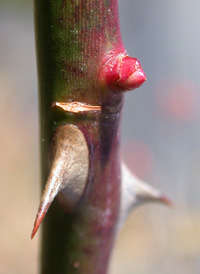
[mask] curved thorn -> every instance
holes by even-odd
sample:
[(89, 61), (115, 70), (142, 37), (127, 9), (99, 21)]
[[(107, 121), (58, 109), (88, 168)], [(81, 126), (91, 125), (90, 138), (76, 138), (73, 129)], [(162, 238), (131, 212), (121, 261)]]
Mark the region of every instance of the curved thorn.
[(123, 162), (121, 165), (122, 180), (121, 183), (121, 204), (120, 211), (119, 226), (121, 226), (125, 220), (132, 210), (138, 206), (147, 202), (159, 202), (163, 203), (168, 206), (172, 207), (174, 205), (173, 204), (168, 197), (164, 196), (161, 192), (142, 181), (134, 175), (133, 175)]
[(87, 143), (84, 135), (81, 130), (74, 126), (70, 125), (65, 125), (57, 128), (52, 143), (52, 158), (51, 160), (52, 164), (51, 169), (45, 188), (34, 224), (33, 230), (31, 236), (32, 240), (41, 224), (48, 210), (56, 195), (61, 191), (62, 195), (58, 196), (58, 201), (65, 212), (69, 212), (72, 211), (81, 197), (84, 190), (87, 179), (89, 167), (89, 152)]

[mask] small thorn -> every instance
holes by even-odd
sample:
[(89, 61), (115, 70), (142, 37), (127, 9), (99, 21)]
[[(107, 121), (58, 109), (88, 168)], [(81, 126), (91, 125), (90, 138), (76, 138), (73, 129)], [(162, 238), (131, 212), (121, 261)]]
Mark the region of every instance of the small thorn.
[(121, 213), (121, 220), (124, 220), (131, 210), (136, 207), (142, 204), (149, 202), (157, 202), (162, 203), (167, 206), (172, 207), (174, 206), (172, 201), (166, 196), (156, 189), (142, 181), (133, 174), (129, 170), (123, 162), (121, 166), (122, 174), (122, 183), (121, 188), (122, 186), (121, 207), (120, 211)]
[(31, 240), (33, 239), (41, 224), (49, 208), (51, 203), (50, 202), (44, 205), (43, 202), (39, 205), (41, 206), (39, 207), (37, 215), (35, 220), (33, 229), (31, 235)]

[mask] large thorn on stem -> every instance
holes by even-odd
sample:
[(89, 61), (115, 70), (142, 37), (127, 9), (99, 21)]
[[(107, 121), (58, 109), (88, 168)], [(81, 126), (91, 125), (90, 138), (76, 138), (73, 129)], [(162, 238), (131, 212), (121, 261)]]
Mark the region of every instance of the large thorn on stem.
[(61, 191), (62, 195), (58, 196), (58, 201), (61, 205), (64, 211), (68, 212), (72, 211), (81, 197), (83, 193), (86, 183), (88, 174), (89, 164), (89, 153), (87, 143), (83, 134), (81, 130), (71, 125), (66, 125), (58, 127), (53, 139), (51, 147), (52, 151), (52, 159), (50, 159), (52, 163), (50, 172), (41, 201), (35, 221), (33, 230), (31, 235), (31, 239), (33, 238), (41, 224), (48, 210), (56, 195)]

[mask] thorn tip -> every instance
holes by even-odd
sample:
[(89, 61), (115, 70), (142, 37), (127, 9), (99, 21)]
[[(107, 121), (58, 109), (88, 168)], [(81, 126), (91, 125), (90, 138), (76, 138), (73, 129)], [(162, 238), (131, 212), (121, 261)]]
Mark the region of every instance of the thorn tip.
[(164, 203), (166, 205), (171, 208), (174, 208), (175, 206), (172, 200), (166, 196), (162, 195), (159, 200), (160, 200), (160, 202)]
[(41, 224), (46, 214), (51, 203), (49, 202), (45, 205), (42, 203), (41, 203), (37, 213), (36, 218), (35, 220), (33, 229), (31, 235), (31, 240), (33, 239)]

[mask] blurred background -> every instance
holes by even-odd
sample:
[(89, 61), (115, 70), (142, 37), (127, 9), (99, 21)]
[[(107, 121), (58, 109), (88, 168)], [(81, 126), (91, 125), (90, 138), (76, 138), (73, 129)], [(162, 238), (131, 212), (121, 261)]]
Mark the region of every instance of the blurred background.
[[(122, 155), (128, 166), (141, 178), (158, 188), (174, 201), (175, 209), (170, 209), (159, 204), (146, 205), (139, 208), (131, 215), (122, 230), (117, 241), (110, 267), (110, 274), (143, 274), (200, 273), (200, 117), (200, 95), (199, 60), (200, 38), (198, 31), (200, 24), (200, 2), (196, 0), (170, 0), (166, 1), (152, 0), (143, 1), (129, 0), (119, 0), (120, 18), (123, 39), (129, 54), (139, 59), (147, 76), (148, 80), (141, 88), (127, 94), (123, 117), (122, 136)], [(36, 65), (34, 43), (33, 10), (32, 1), (12, 0), (5, 1), (0, 0), (0, 125), (0, 224), (0, 273), (9, 274), (38, 273), (39, 257), (39, 234), (31, 241), (30, 236), (40, 197), (39, 172), (39, 156), (38, 107)]]

